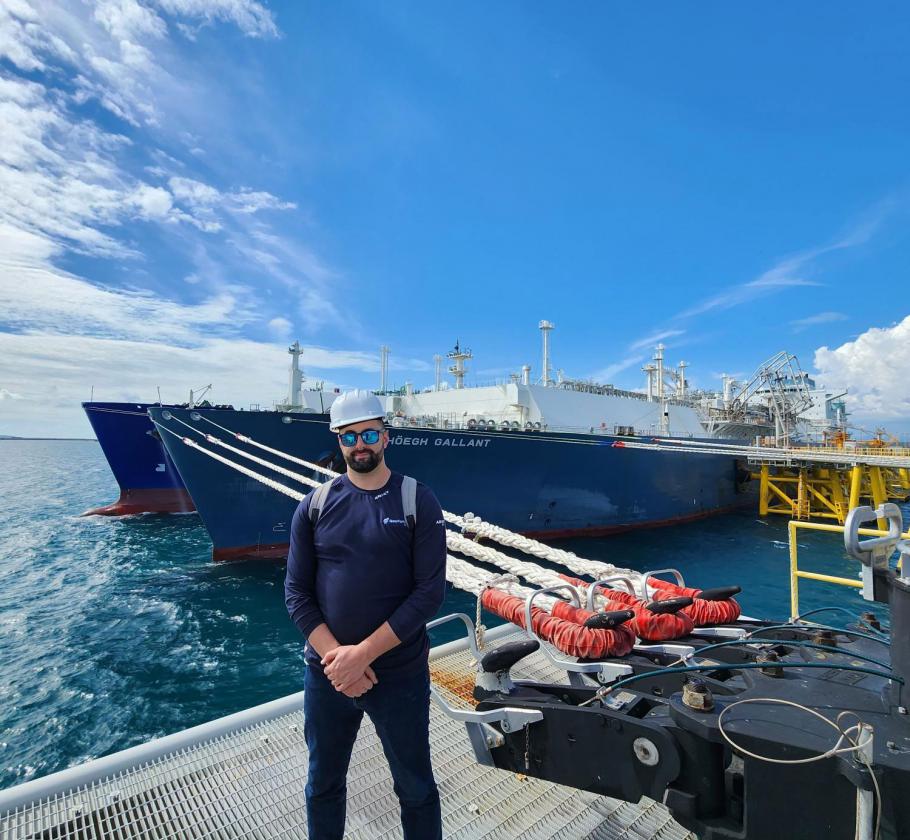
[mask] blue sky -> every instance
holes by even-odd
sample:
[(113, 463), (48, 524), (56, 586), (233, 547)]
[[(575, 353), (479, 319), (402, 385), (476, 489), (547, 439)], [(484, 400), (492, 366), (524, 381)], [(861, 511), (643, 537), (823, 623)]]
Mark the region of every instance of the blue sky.
[(640, 388), (652, 343), (663, 338), (670, 362), (686, 359), (693, 384), (716, 388), (721, 371), (747, 376), (764, 359), (787, 348), (831, 387), (850, 387), (856, 423), (910, 432), (910, 324), (906, 272), (910, 254), (907, 11), (901, 4), (652, 4), (256, 2), (252, 0), (103, 0), (65, 3), (7, 0), (0, 19), (0, 434), (86, 434), (77, 403), (91, 392), (104, 399), (183, 398), (187, 388), (213, 382), (218, 400), (267, 405), (284, 393), (287, 341), (301, 340), (307, 374), (344, 387), (378, 384), (377, 345), (392, 346), (392, 380), (430, 384), (433, 358), (460, 339), (476, 354), (469, 382), (498, 379), (527, 362), (540, 375), (538, 320), (554, 321), (553, 359), (569, 375)]

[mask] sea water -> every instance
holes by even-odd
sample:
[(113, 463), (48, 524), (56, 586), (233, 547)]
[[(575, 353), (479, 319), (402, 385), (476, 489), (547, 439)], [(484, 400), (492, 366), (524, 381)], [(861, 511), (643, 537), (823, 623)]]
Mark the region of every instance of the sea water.
[[(116, 499), (118, 491), (98, 444), (92, 441), (0, 441), (0, 789), (301, 690), (303, 670), (302, 640), (286, 614), (283, 592), (284, 565), (269, 561), (212, 564), (207, 534), (196, 515), (138, 515), (126, 518), (80, 517), (84, 510)], [(558, 545), (582, 556), (636, 569), (679, 568), (689, 584), (705, 588), (736, 583), (744, 589), (739, 599), (748, 615), (784, 619), (789, 613), (787, 519), (777, 516), (760, 520), (754, 509), (679, 526), (631, 533), (605, 539), (563, 541)], [(859, 567), (845, 555), (840, 535), (799, 531), (801, 567), (854, 578)], [(800, 584), (801, 610), (840, 604), (857, 614), (866, 608), (855, 590), (805, 581)], [(475, 598), (450, 588), (442, 612), (475, 612)], [(456, 637), (459, 627), (451, 624), (433, 633), (434, 644)], [(836, 624), (846, 619), (834, 611), (818, 617)], [(884, 619), (887, 610), (872, 606)]]

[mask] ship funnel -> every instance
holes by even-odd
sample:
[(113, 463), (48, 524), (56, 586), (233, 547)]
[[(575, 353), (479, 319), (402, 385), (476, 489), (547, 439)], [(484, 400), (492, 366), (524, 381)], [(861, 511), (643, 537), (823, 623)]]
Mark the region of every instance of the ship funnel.
[(523, 365), (521, 375), (521, 380), (522, 384), (527, 386), (530, 385), (530, 379), (531, 365)]

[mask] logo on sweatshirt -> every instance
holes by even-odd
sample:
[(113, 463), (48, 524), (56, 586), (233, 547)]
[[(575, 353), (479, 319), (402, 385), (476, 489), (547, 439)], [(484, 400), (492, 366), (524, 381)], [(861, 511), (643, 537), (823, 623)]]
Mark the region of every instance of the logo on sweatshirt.
[(394, 519), (386, 517), (382, 520), (384, 525), (406, 525), (407, 523), (405, 519)]

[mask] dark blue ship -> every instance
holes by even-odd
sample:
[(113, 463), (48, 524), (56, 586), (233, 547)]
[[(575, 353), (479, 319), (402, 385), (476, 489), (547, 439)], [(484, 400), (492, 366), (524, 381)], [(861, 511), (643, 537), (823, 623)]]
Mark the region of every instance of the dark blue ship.
[[(434, 489), (444, 509), (457, 513), (471, 512), (508, 529), (545, 539), (582, 535), (604, 535), (635, 528), (674, 524), (723, 512), (749, 500), (743, 466), (732, 456), (660, 452), (625, 447), (623, 442), (640, 439), (608, 435), (487, 427), (483, 430), (407, 427), (391, 428), (386, 460), (393, 470), (416, 477)], [(148, 413), (162, 431), (163, 443), (184, 481), (211, 536), (215, 561), (251, 557), (281, 558), (286, 555), (295, 500), (185, 444), (180, 438), (187, 438), (258, 473), (299, 490), (308, 489), (278, 473), (205, 441), (207, 433), (237, 448), (313, 478), (323, 478), (234, 437), (226, 429), (293, 456), (336, 469), (343, 469), (336, 435), (329, 430), (327, 414), (178, 409), (151, 406)]]
[[(653, 437), (682, 442), (721, 441), (717, 428), (709, 431), (696, 405), (686, 397), (684, 371), (680, 366), (674, 390), (665, 389), (662, 346), (646, 394), (551, 377), (545, 341), (542, 383), (531, 383), (527, 365), (506, 384), (465, 388), (465, 363), (473, 354), (457, 345), (451, 353), (454, 388), (441, 385), (417, 391), (409, 385), (397, 391), (380, 390), (392, 438), (386, 457), (391, 467), (431, 485), (445, 508), (456, 513), (472, 512), (505, 528), (546, 539), (583, 535), (599, 536), (634, 528), (672, 524), (725, 511), (745, 501), (747, 470), (733, 455), (689, 451), (667, 452), (636, 445)], [(289, 497), (180, 440), (185, 437), (276, 481), (294, 483), (268, 464), (300, 470), (275, 452), (343, 471), (336, 435), (329, 431), (328, 409), (338, 392), (302, 388), (301, 349), (297, 342), (287, 349), (291, 356), (288, 399), (274, 411), (236, 411), (228, 407), (137, 405), (129, 409), (136, 426), (117, 425), (122, 406), (89, 414), (123, 491), (120, 502), (104, 511), (192, 509), (194, 503), (211, 535), (214, 559), (285, 556), (295, 503)], [(213, 435), (241, 450), (240, 454), (226, 451), (204, 435)], [(748, 424), (729, 437), (748, 439), (756, 430)], [(243, 452), (268, 460), (263, 464), (244, 458)]]
[(104, 515), (117, 516), (141, 513), (170, 513), (195, 511), (195, 506), (174, 463), (171, 459), (147, 413), (151, 403), (100, 402), (83, 402), (82, 406), (121, 491), (116, 502), (86, 511), (86, 515)]

